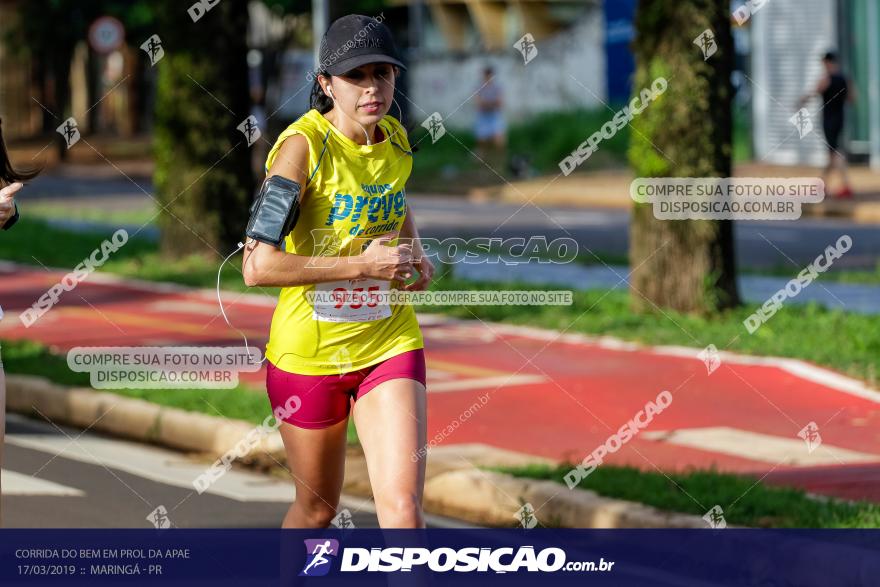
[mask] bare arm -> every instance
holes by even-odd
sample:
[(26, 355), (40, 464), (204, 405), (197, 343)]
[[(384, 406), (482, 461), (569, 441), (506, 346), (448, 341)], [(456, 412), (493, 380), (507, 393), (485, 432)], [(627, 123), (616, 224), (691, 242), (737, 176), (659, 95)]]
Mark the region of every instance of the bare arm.
[(801, 107), (812, 97), (814, 96), (823, 94), (830, 84), (830, 80), (827, 76), (823, 76), (816, 86), (813, 91), (802, 96), (798, 102), (798, 106)]
[(498, 92), (498, 97), (494, 99), (490, 100), (485, 98), (481, 95), (483, 87), (481, 87), (477, 92), (476, 97), (476, 101), (478, 109), (482, 111), (494, 109), (499, 109), (502, 104), (501, 92)]
[[(400, 251), (398, 247), (385, 247), (385, 243), (392, 240), (392, 236), (384, 235), (373, 241), (364, 253), (356, 256), (342, 256), (338, 257), (298, 255), (286, 252), (265, 243), (249, 240), (245, 247), (243, 269), (245, 283), (249, 286), (278, 286), (285, 287), (314, 284), (323, 282), (366, 277), (389, 280), (412, 269), (408, 255)], [(303, 135), (293, 135), (284, 141), (267, 175), (280, 175), (306, 186), (308, 155), (308, 143)]]

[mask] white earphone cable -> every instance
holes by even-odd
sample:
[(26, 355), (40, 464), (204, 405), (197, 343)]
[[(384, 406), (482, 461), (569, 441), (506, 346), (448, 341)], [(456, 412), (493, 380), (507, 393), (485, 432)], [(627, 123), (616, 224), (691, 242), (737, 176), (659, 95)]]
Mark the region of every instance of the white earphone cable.
[[(228, 326), (240, 334), (244, 340), (246, 352), (250, 357), (250, 349), (247, 337), (244, 333), (230, 322), (224, 308), (222, 301), (220, 290), (220, 283), (222, 268), (229, 259), (243, 249), (245, 245), (243, 243), (239, 242), (236, 249), (225, 258), (221, 264), (218, 270), (216, 289), (217, 300), (223, 317)], [(259, 362), (261, 363), (266, 360), (266, 356)]]

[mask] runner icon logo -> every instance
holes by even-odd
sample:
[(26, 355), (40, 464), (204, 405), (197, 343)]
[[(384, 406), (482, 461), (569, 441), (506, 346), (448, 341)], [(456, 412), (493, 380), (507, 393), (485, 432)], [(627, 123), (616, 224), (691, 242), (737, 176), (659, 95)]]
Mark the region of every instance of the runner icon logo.
[(162, 505), (157, 506), (146, 518), (149, 521), (158, 529), (166, 529), (171, 527), (172, 525), (171, 521), (168, 515), (167, 509)]
[(517, 512), (514, 516), (522, 524), (523, 528), (528, 529), (534, 528), (537, 524), (538, 520), (535, 516), (535, 511), (531, 503), (525, 503)]
[(69, 149), (78, 142), (81, 136), (79, 131), (77, 122), (74, 117), (70, 117), (61, 124), (56, 130), (65, 140), (66, 148)]
[(706, 513), (703, 518), (709, 525), (712, 529), (723, 529), (727, 527), (726, 521), (723, 515), (723, 510), (720, 505), (716, 505)]
[(299, 576), (326, 576), (330, 569), (332, 560), (339, 554), (339, 545), (338, 540), (332, 539), (304, 539), (307, 552), (307, 560), (305, 565)]
[(717, 51), (717, 45), (713, 31), (710, 29), (705, 29), (698, 37), (693, 40), (693, 44), (698, 46), (701, 50), (705, 61), (714, 55)]
[(520, 52), (524, 60), (524, 65), (526, 65), (538, 55), (538, 51), (533, 34), (527, 33), (517, 41), (513, 46), (515, 48)]
[(808, 452), (811, 453), (822, 444), (821, 436), (819, 433), (818, 426), (814, 421), (810, 421), (797, 435), (804, 440), (807, 446)]
[(353, 517), (349, 509), (343, 508), (331, 521), (331, 525), (337, 528), (344, 529), (354, 529), (355, 525), (353, 521)]
[(146, 53), (150, 60), (151, 66), (155, 66), (164, 56), (164, 49), (160, 38), (158, 35), (154, 34), (142, 44), (139, 47)]
[(813, 129), (813, 123), (809, 112), (806, 108), (802, 108), (789, 118), (789, 122), (797, 128), (800, 140), (809, 134)]
[(721, 362), (717, 348), (714, 344), (710, 344), (703, 350), (698, 353), (698, 358), (703, 361), (707, 369), (708, 375), (710, 375), (720, 366)]

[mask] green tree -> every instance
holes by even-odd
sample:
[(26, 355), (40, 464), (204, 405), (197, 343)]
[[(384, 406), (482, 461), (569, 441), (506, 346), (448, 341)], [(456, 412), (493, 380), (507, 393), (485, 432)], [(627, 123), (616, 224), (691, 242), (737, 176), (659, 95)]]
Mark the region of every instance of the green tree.
[[(147, 31), (154, 29), (150, 0), (97, 0), (86, 2), (75, 0), (30, 0), (19, 3), (17, 25), (4, 40), (7, 50), (28, 54), (34, 62), (34, 77), (40, 92), (37, 98), (46, 108), (43, 112), (43, 132), (54, 133), (58, 125), (71, 114), (71, 91), (69, 81), (71, 70), (71, 59), (77, 44), (87, 40), (89, 27), (99, 16), (108, 15), (117, 17), (124, 24), (127, 43), (139, 52), (138, 46), (148, 36)], [(102, 97), (93, 95), (94, 83), (89, 83), (90, 105), (95, 103)], [(61, 157), (66, 157), (67, 151), (63, 142), (59, 139), (56, 143)], [(93, 121), (99, 110), (93, 108), (89, 113)], [(98, 75), (91, 66), (89, 74)]]
[[(34, 61), (34, 77), (38, 84), (39, 98), (42, 105), (42, 124), (44, 132), (55, 132), (56, 127), (70, 115), (70, 87), (68, 82), (71, 69), (71, 57), (78, 42), (86, 38), (89, 24), (96, 16), (95, 5), (88, 3), (83, 3), (72, 0), (32, 0), (20, 3), (18, 26), (11, 30), (10, 36), (4, 40), (9, 50), (27, 52)], [(66, 156), (66, 149), (62, 140), (56, 142), (61, 159)]]
[(248, 21), (247, 2), (243, 0), (225, 0), (216, 4), (194, 23), (186, 10), (191, 5), (174, 0), (156, 1), (159, 24), (157, 31), (162, 40), (165, 56), (159, 64), (154, 133), (156, 165), (154, 180), (158, 199), (163, 206), (160, 216), (161, 250), (168, 257), (198, 252), (225, 252), (242, 237), (254, 186), (248, 141), (237, 128), (250, 114), (246, 35)]
[[(651, 86), (652, 81), (661, 76), (668, 80), (668, 89), (633, 120), (629, 158), (637, 177), (730, 177), (732, 167), (732, 86), (730, 80), (734, 55), (728, 2), (713, 0), (641, 0), (636, 15), (634, 49), (636, 64), (634, 92)], [(740, 304), (736, 276), (732, 221), (698, 220), (662, 221), (655, 219), (651, 204), (635, 204), (630, 227), (631, 284), (633, 305), (638, 310), (664, 307), (686, 312), (709, 313)], [(717, 52), (706, 60), (694, 41), (707, 29), (713, 32)]]

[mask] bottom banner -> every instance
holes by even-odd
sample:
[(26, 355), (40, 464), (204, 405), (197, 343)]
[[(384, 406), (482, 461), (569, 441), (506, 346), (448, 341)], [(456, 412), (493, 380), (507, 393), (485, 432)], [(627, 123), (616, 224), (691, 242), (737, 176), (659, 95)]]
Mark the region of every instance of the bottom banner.
[(413, 585), (417, 586), (472, 585), (573, 585), (622, 586), (722, 585), (871, 586), (880, 584), (880, 530), (764, 530), (754, 529), (692, 530), (582, 530), (571, 529), (387, 530), (368, 529), (330, 530), (250, 530), (228, 529), (192, 530), (17, 530), (0, 530), (0, 585), (199, 585), (247, 587), (262, 585)]

